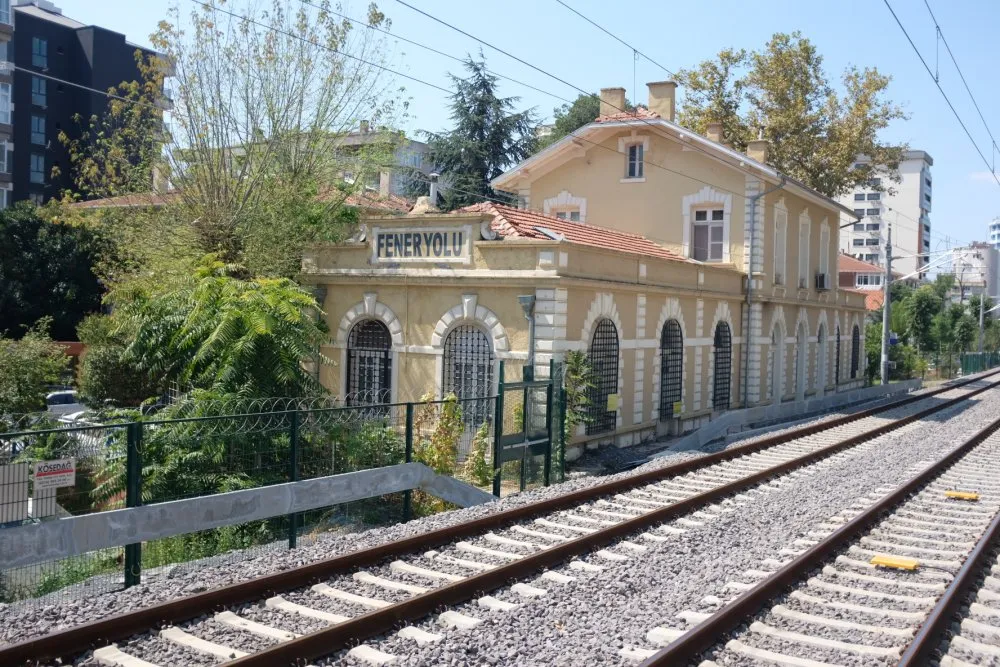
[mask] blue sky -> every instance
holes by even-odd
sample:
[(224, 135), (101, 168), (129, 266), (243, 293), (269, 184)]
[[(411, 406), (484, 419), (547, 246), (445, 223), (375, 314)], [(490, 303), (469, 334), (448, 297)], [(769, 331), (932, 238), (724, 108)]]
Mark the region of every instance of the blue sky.
[[(617, 5), (604, 0), (565, 0), (569, 4), (671, 70), (691, 66), (726, 47), (759, 48), (774, 32), (799, 30), (816, 44), (833, 79), (849, 64), (874, 66), (894, 77), (889, 93), (912, 117), (895, 124), (884, 137), (929, 152), (934, 160), (934, 194), (932, 250), (943, 250), (947, 244), (985, 239), (987, 222), (1000, 214), (1000, 190), (881, 0), (760, 0), (751, 4), (734, 0), (708, 0)], [(632, 52), (552, 0), (509, 0), (503, 3), (478, 0), (407, 0), (414, 5), (504, 49), (588, 91), (623, 85), (632, 99), (645, 102), (645, 82), (671, 78), (665, 71), (645, 60), (634, 61)], [(928, 0), (995, 137), (1000, 141), (1000, 87), (996, 86), (996, 26), (1000, 25), (1000, 3), (993, 0)], [(392, 20), (392, 32), (460, 57), (482, 48), (491, 69), (570, 100), (579, 92), (437, 24), (392, 0), (381, 0), (379, 6)], [(55, 0), (67, 16), (122, 32), (132, 41), (144, 44), (171, 4), (178, 4), (185, 14), (195, 5), (189, 0)], [(448, 127), (448, 101), (442, 92), (412, 81), (401, 80), (411, 98), (412, 120), (406, 130), (438, 130)], [(405, 43), (395, 44), (398, 70), (448, 88), (448, 72), (460, 73), (460, 64)], [(990, 139), (942, 45), (940, 56), (940, 82), (988, 159), (992, 160)], [(935, 29), (923, 0), (889, 0), (930, 66), (935, 69)], [(541, 116), (550, 118), (558, 99), (505, 81), (500, 85), (503, 95), (520, 96), (522, 107), (534, 106)], [(363, 19), (367, 2), (357, 0), (344, 6), (346, 14)], [(233, 0), (229, 7), (245, 7), (245, 3)], [(298, 0), (284, 0), (293, 7)]]

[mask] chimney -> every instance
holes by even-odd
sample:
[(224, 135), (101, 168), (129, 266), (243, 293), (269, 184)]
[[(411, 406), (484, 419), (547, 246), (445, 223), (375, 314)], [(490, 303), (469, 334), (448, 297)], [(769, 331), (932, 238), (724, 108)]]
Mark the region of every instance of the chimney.
[(648, 110), (658, 114), (663, 118), (671, 122), (675, 122), (675, 98), (677, 83), (673, 81), (647, 82), (648, 94)]
[(763, 164), (766, 164), (768, 159), (769, 145), (769, 141), (764, 139), (749, 141), (746, 152), (747, 156), (756, 161)]
[(600, 91), (600, 116), (607, 116), (619, 113), (625, 110), (625, 88), (602, 88)]
[(361, 120), (360, 123), (360, 134), (368, 134), (370, 126), (368, 120)]
[(722, 140), (723, 130), (722, 123), (714, 122), (708, 124), (706, 132), (706, 137), (710, 140), (717, 143), (722, 143), (723, 139)]
[(438, 199), (438, 184), (439, 174), (435, 173), (431, 173), (429, 176), (430, 183), (429, 192), (429, 198), (431, 206), (436, 206)]

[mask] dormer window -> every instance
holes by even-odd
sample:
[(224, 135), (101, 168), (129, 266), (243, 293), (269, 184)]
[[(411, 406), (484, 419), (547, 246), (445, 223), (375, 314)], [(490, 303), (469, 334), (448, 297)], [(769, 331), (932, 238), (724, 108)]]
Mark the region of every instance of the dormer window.
[(627, 161), (625, 178), (634, 179), (644, 178), (644, 148), (642, 143), (628, 145), (627, 154)]
[(699, 261), (708, 262), (720, 262), (723, 258), (724, 234), (723, 235), (724, 209), (703, 209), (694, 211), (692, 258)]
[(630, 135), (618, 137), (618, 151), (624, 155), (624, 174), (619, 182), (626, 183), (640, 183), (645, 181), (645, 157), (650, 148), (649, 137), (645, 135), (639, 135), (633, 131)]
[(581, 221), (580, 211), (577, 209), (575, 210), (559, 210), (554, 212), (555, 217), (560, 219), (572, 221), (577, 222)]

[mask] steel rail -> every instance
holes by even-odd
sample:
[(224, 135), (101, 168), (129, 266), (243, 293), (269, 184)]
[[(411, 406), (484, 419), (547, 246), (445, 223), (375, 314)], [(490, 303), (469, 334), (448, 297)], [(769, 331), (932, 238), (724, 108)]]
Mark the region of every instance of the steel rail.
[[(26, 640), (0, 648), (0, 665), (31, 663), (76, 655), (104, 644), (124, 639), (162, 625), (185, 622), (214, 609), (237, 605), (285, 591), (304, 587), (336, 575), (379, 563), (394, 557), (424, 551), (465, 537), (477, 535), (517, 521), (549, 513), (705, 467), (831, 429), (938, 395), (999, 374), (1000, 370), (993, 370), (944, 387), (824, 422), (794, 429), (750, 443), (640, 474), (601, 484), (488, 516), (302, 566), (109, 617)], [(864, 440), (884, 434), (933, 413), (950, 407), (1000, 385), (999, 380), (903, 418), (898, 419), (796, 460), (812, 459), (831, 454)], [(733, 485), (728, 485), (656, 511), (657, 523), (672, 518), (675, 506), (693, 507), (691, 502), (697, 499), (704, 503), (738, 492)], [(352, 620), (278, 646), (309, 646), (311, 651), (319, 647), (313, 635), (328, 632), (339, 634), (342, 627), (359, 628)], [(413, 603), (407, 616), (418, 609), (416, 601), (434, 593), (447, 590), (449, 596), (466, 580), (411, 599), (402, 604)], [(543, 552), (567, 554), (566, 547), (572, 544), (583, 547), (601, 531)], [(539, 553), (512, 564), (524, 567), (545, 567)], [(504, 567), (482, 574), (495, 576), (501, 572), (514, 579), (516, 570)], [(780, 473), (773, 467), (752, 477), (763, 479)], [(398, 613), (399, 605), (380, 610), (387, 616)], [(336, 651), (325, 644), (321, 655)], [(370, 613), (357, 618), (375, 621)], [(253, 655), (236, 662), (246, 665)], [(631, 519), (629, 531), (639, 530)], [(364, 632), (365, 637), (378, 633)]]
[(641, 667), (675, 667), (693, 662), (760, 611), (775, 598), (806, 578), (820, 565), (857, 538), (878, 521), (883, 514), (903, 504), (910, 495), (937, 477), (958, 460), (1000, 429), (1000, 417), (905, 483), (840, 528), (777, 571), (772, 575), (728, 604), (720, 610), (641, 663)]
[(1000, 514), (997, 514), (931, 612), (898, 662), (898, 667), (915, 667), (930, 664), (931, 654), (939, 648), (939, 640), (952, 626), (954, 614), (965, 601), (965, 595), (976, 582), (984, 567), (984, 563), (1000, 539)]

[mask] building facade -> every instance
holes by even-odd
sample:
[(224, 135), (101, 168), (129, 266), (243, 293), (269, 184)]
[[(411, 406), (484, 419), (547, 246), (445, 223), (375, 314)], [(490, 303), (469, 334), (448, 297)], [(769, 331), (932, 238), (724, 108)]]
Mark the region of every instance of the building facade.
[[(0, 0), (0, 39), (9, 38), (0, 48), (6, 47), (5, 66), (0, 69), (0, 139), (5, 142), (0, 165), (0, 187), (3, 191), (3, 206), (23, 199), (41, 203), (72, 187), (68, 154), (58, 137), (62, 130), (72, 137), (82, 130), (75, 116), (85, 119), (106, 112), (108, 100), (106, 95), (88, 90), (105, 91), (110, 87), (141, 78), (134, 58), (137, 49), (148, 56), (154, 53), (126, 41), (125, 36), (103, 28), (87, 25), (64, 16), (58, 8), (47, 0), (15, 0), (12, 8), (9, 0)], [(11, 20), (16, 29), (6, 32)], [(5, 15), (11, 17), (7, 24), (2, 22)]]
[[(391, 136), (385, 132), (372, 129), (368, 121), (361, 121), (357, 130), (351, 131), (344, 135), (341, 141), (342, 150), (346, 153), (362, 151), (368, 146), (391, 142), (393, 164), (367, 174), (344, 173), (344, 178), (353, 183), (358, 178), (363, 178), (365, 188), (377, 193), (383, 197), (411, 197), (414, 177), (418, 179), (426, 179), (433, 169), (428, 160), (429, 147), (426, 143), (407, 138)], [(420, 186), (424, 192), (430, 187), (427, 183)]]
[[(766, 164), (767, 142), (754, 142), (746, 156), (720, 144), (718, 127), (703, 138), (675, 124), (673, 114), (675, 83), (649, 84), (649, 107), (624, 114), (624, 89), (602, 90), (602, 115), (596, 121), (547, 148), (494, 180), (491, 186), (518, 196), (517, 209), (485, 202), (451, 214), (418, 211), (402, 218), (369, 218), (351, 243), (316, 246), (303, 263), (302, 280), (319, 288), (332, 339), (323, 354), (334, 363), (320, 371), (323, 384), (340, 396), (379, 391), (398, 400), (470, 390), (487, 391), (500, 359), (523, 364), (532, 358), (539, 378), (570, 351), (586, 352), (595, 374), (591, 420), (571, 436), (578, 447), (610, 442), (626, 447), (658, 433), (689, 431), (727, 409), (799, 400), (863, 384), (864, 295), (840, 289), (835, 280), (837, 221), (852, 211), (782, 175)], [(366, 350), (361, 340), (377, 340), (389, 373), (359, 373)], [(533, 335), (517, 297), (534, 296)]]
[[(840, 203), (852, 209), (860, 221), (840, 229), (840, 251), (871, 264), (884, 265), (887, 224), (892, 223), (892, 240), (894, 259), (894, 265), (905, 274), (914, 273), (930, 262), (931, 245), (930, 238), (931, 233), (932, 179), (930, 168), (934, 164), (931, 156), (924, 151), (914, 150), (905, 153), (897, 174), (899, 182), (895, 182), (884, 168), (875, 167), (875, 175), (869, 183), (840, 198)], [(868, 164), (868, 158), (860, 156), (857, 164)]]
[(1000, 251), (1000, 217), (993, 220), (989, 225), (989, 241), (992, 246)]
[(990, 298), (1000, 294), (1000, 252), (990, 244), (983, 242), (952, 249), (951, 271), (956, 278), (955, 297), (959, 303), (964, 303), (969, 296), (986, 293)]

